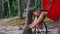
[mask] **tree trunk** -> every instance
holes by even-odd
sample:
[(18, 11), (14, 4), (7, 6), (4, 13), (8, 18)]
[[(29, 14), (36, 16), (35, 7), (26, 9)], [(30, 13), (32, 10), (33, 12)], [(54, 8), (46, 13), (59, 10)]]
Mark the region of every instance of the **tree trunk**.
[(24, 0), (24, 9), (26, 9), (27, 3), (27, 2), (28, 1)]
[(10, 7), (10, 9), (13, 1), (13, 0), (9, 0)]
[(4, 0), (0, 0), (0, 18), (1, 20), (4, 16)]
[[(33, 14), (31, 9), (32, 9), (34, 4), (34, 0), (28, 0), (27, 8), (26, 12), (27, 10), (26, 16), (26, 20), (25, 21), (26, 25), (28, 25), (32, 23), (32, 14)], [(24, 34), (31, 34), (32, 32), (32, 30), (26, 27), (25, 30), (26, 31), (22, 33)]]
[(18, 15), (19, 19), (22, 19), (22, 15), (21, 6), (21, 0), (18, 0)]
[(41, 4), (41, 0), (37, 0), (39, 4)]
[(9, 15), (10, 18), (10, 5), (9, 0), (7, 1), (8, 5)]

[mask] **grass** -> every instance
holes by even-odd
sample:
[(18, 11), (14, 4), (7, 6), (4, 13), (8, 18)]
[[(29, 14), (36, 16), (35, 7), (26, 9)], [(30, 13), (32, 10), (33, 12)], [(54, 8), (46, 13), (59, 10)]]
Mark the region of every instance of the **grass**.
[[(2, 25), (7, 26), (17, 26), (24, 25), (25, 24), (25, 20), (23, 18), (22, 20), (16, 19), (18, 20), (14, 20), (3, 23)], [(50, 20), (46, 18), (45, 17), (44, 21), (49, 21), (49, 22), (46, 23), (50, 23), (50, 21)]]
[(6, 22), (2, 25), (7, 26), (18, 26), (26, 24), (23, 22), (25, 22), (24, 18), (23, 20), (15, 20), (8, 22)]

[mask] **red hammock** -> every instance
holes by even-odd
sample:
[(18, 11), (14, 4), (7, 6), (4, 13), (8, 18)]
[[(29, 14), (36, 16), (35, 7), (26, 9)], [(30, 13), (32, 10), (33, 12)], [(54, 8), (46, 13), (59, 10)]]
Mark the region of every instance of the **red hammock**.
[(42, 0), (42, 9), (44, 10), (48, 10), (50, 8), (51, 4), (49, 0)]
[(48, 12), (48, 13), (47, 17), (54, 21), (55, 21), (59, 20), (60, 12), (60, 0), (54, 0), (54, 1)]
[(43, 0), (42, 5), (43, 6), (42, 9), (44, 10), (48, 10), (48, 14), (47, 17), (54, 21), (59, 20), (59, 19), (60, 13), (59, 15), (60, 11), (60, 1), (59, 3), (60, 0), (54, 0), (52, 4), (49, 3), (49, 0)]
[[(50, 4), (49, 0), (43, 0), (42, 7), (43, 5), (42, 9), (44, 10), (48, 10), (48, 13), (47, 17), (54, 21), (55, 21), (59, 20), (60, 12), (60, 0), (54, 0), (52, 4)], [(36, 28), (40, 28), (41, 30), (42, 26), (43, 25), (38, 24), (37, 23)]]

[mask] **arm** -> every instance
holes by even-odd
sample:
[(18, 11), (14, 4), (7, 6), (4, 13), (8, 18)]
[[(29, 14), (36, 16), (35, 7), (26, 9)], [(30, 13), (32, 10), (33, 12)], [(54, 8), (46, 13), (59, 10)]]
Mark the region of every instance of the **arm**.
[(33, 22), (29, 27), (30, 28), (32, 28), (43, 20), (44, 16), (45, 16), (49, 13), (47, 12), (42, 12), (38, 19), (34, 21)]

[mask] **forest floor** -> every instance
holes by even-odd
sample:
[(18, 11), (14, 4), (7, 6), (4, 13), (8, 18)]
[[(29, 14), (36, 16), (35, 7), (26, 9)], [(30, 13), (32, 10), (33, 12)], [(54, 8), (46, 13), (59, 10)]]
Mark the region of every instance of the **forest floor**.
[[(18, 17), (13, 17), (13, 18), (1, 19), (0, 22), (0, 34), (22, 34), (25, 22), (24, 18), (23, 20), (19, 20)], [(48, 29), (51, 31), (47, 33), (49, 34), (57, 34), (58, 30), (58, 28), (53, 28), (55, 29)], [(49, 24), (51, 23), (47, 24), (48, 27), (52, 27), (53, 25), (54, 24)], [(19, 31), (19, 29), (20, 29), (20, 30)]]
[(22, 34), (23, 30), (19, 30), (20, 28), (23, 29), (24, 25), (24, 21), (25, 22), (23, 18), (23, 20), (19, 20), (18, 17), (12, 17), (14, 18), (10, 18), (2, 19), (0, 21), (0, 34)]
[(11, 18), (1, 19), (0, 21), (0, 25), (8, 26), (13, 25), (11, 26), (16, 26), (17, 25), (18, 26), (23, 25), (25, 21), (23, 20), (25, 19), (19, 20), (18, 17), (13, 17)]

